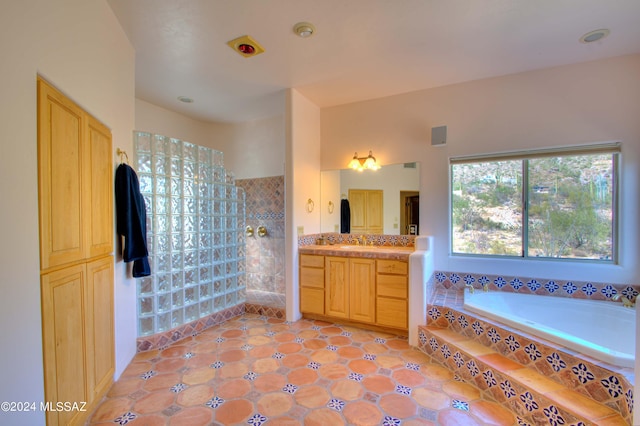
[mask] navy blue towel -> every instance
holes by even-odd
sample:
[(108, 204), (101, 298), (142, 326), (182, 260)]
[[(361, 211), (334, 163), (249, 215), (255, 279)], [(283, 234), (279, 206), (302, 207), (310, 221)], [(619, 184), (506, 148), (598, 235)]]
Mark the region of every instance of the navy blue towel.
[(117, 232), (124, 237), (123, 261), (128, 262), (133, 261), (133, 277), (142, 277), (151, 275), (148, 259), (148, 254), (146, 236), (146, 212), (144, 199), (140, 191), (138, 178), (134, 170), (124, 162), (117, 167), (115, 179), (115, 194), (117, 221)]
[(341, 233), (350, 233), (350, 207), (348, 199), (341, 199), (340, 225)]

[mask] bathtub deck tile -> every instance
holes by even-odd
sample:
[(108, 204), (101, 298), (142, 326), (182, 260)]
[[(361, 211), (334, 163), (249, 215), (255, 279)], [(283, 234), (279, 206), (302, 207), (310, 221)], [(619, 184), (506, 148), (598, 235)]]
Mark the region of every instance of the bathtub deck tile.
[(572, 390), (566, 389), (547, 393), (546, 396), (561, 404), (570, 410), (583, 416), (592, 421), (598, 419), (608, 417), (616, 414), (614, 410), (604, 405), (598, 403)]
[(435, 327), (427, 326), (427, 327), (431, 333), (437, 336), (452, 342), (456, 342), (466, 340), (468, 340), (468, 338), (450, 329), (446, 328)]
[(478, 356), (478, 359), (490, 366), (502, 372), (507, 372), (513, 370), (521, 369), (524, 367), (522, 365), (504, 356), (497, 353), (492, 353), (494, 354), (489, 354)]
[(474, 340), (463, 340), (456, 342), (457, 346), (472, 356), (478, 356), (497, 353), (494, 350)]
[(536, 391), (542, 394), (565, 389), (564, 386), (556, 382), (529, 368), (522, 368), (517, 370), (513, 370), (509, 372), (510, 375), (524, 384)]

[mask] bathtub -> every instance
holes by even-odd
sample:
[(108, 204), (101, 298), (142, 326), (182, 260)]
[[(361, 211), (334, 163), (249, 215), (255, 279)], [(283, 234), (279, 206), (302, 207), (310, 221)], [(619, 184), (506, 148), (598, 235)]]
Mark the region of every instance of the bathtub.
[(464, 292), (464, 309), (474, 312), (512, 327), (540, 337), (577, 352), (616, 366), (634, 368), (636, 330), (635, 309), (626, 308), (619, 303), (560, 297), (534, 295), (505, 292), (485, 292), (476, 290), (474, 293)]

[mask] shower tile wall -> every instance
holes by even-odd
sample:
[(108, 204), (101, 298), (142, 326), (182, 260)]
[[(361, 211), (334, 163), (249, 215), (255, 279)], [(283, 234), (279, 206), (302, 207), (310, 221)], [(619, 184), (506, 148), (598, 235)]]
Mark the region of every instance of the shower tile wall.
[[(246, 194), (246, 224), (254, 229), (254, 235), (246, 238), (246, 284), (247, 292), (264, 292), (281, 295), (281, 302), (284, 307), (285, 282), (284, 267), (285, 254), (284, 227), (285, 206), (284, 199), (284, 176), (276, 176), (261, 178), (236, 180), (236, 185), (244, 189)], [(259, 226), (264, 226), (267, 230), (267, 236), (259, 237), (257, 231)], [(269, 296), (269, 304), (273, 304), (274, 296)]]

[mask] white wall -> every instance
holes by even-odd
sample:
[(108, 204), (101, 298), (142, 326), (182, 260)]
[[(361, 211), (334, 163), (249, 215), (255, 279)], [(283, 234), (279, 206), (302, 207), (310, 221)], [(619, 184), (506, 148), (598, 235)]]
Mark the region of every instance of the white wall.
[[(300, 319), (298, 280), (298, 246), (297, 242), (298, 228), (302, 226), (304, 234), (311, 234), (320, 232), (320, 124), (320, 109), (294, 89), (290, 89), (287, 94), (286, 113), (286, 157), (285, 190), (285, 246), (286, 304), (287, 321)], [(307, 202), (310, 198), (316, 206), (311, 212), (307, 211)]]
[[(0, 211), (0, 226), (4, 244), (0, 245), (0, 313), (2, 350), (0, 354), (0, 401), (44, 401), (41, 334), (37, 181), (37, 145), (36, 76), (40, 74), (112, 129), (115, 161), (115, 148), (120, 147), (130, 152), (134, 117), (134, 51), (105, 0), (31, 0), (27, 2), (4, 2), (0, 19), (0, 50), (2, 57), (0, 64), (0, 90), (4, 100), (0, 105), (0, 143), (2, 147), (0, 158), (0, 196), (3, 201)], [(132, 280), (125, 279), (122, 261), (116, 264), (115, 296), (116, 304), (116, 359), (118, 375), (135, 353), (135, 330), (131, 325), (129, 312), (135, 312), (135, 290)], [(44, 424), (44, 412), (0, 413), (0, 424)]]
[[(434, 236), (435, 269), (466, 272), (512, 274), (537, 277), (637, 284), (640, 273), (640, 264), (637, 260), (640, 247), (639, 223), (640, 113), (640, 54), (535, 71), (420, 91), (369, 101), (322, 109), (321, 114), (322, 170), (342, 168), (354, 152), (372, 150), (383, 164), (417, 161), (421, 164), (420, 233)], [(449, 198), (448, 157), (455, 156), (588, 143), (616, 140), (622, 142), (620, 234), (620, 265), (579, 264), (536, 260), (494, 260), (453, 257), (449, 255)], [(430, 144), (430, 128), (443, 125), (448, 127), (447, 145), (432, 148)]]
[(285, 150), (284, 91), (282, 96), (282, 110), (273, 116), (258, 120), (235, 123), (228, 123), (206, 122), (193, 119), (142, 100), (136, 98), (136, 109), (135, 130), (144, 131), (184, 140), (195, 144), (212, 148), (223, 152), (225, 167), (234, 173), (236, 179), (258, 178), (284, 175)]

